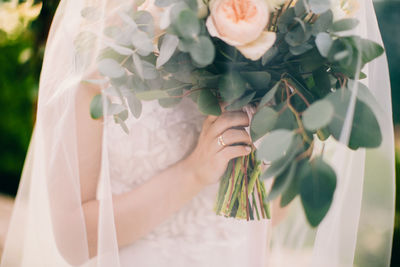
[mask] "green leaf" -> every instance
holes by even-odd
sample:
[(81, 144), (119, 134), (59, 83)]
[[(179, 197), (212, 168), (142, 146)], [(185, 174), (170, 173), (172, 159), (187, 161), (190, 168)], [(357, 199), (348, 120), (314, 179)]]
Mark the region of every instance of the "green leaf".
[(140, 100), (132, 93), (131, 95), (130, 93), (128, 97), (127, 95), (127, 100), (129, 108), (131, 113), (135, 118), (139, 118), (141, 114), (142, 110), (142, 104)]
[(314, 48), (315, 47), (308, 43), (304, 43), (302, 44), (297, 46), (293, 46), (289, 47), (289, 50), (293, 56), (294, 54), (295, 56), (300, 55)]
[(316, 70), (313, 71), (313, 77), (312, 75), (315, 84), (315, 88), (313, 88), (316, 94), (321, 98), (325, 96), (329, 93), (330, 93), (332, 88), (331, 83), (330, 76), (325, 67), (321, 67)]
[(331, 6), (330, 0), (308, 0), (310, 7), (312, 12), (316, 14), (321, 14), (329, 10)]
[(316, 35), (321, 32), (325, 32), (331, 27), (333, 20), (333, 14), (331, 10), (329, 10), (320, 15), (312, 26), (312, 31), (313, 35)]
[[(348, 146), (352, 149), (358, 149), (359, 147), (374, 148), (379, 146), (382, 142), (382, 135), (379, 124), (374, 113), (369, 106), (360, 100), (356, 100), (356, 102), (351, 130), (350, 140)], [(351, 93), (347, 90), (343, 89), (330, 94), (326, 98), (334, 107), (335, 113), (334, 117), (328, 127), (329, 131), (336, 140), (340, 140), (341, 135), (344, 122), (346, 117), (351, 95)]]
[(321, 100), (314, 102), (303, 114), (302, 120), (306, 129), (311, 131), (315, 131), (322, 128), (326, 126), (332, 121), (334, 114), (334, 108), (332, 104), (327, 100)]
[(180, 35), (182, 37), (186, 39), (193, 39), (199, 35), (200, 31), (200, 23), (196, 13), (189, 9), (183, 9), (179, 14), (176, 21), (175, 20), (174, 24)]
[(225, 110), (229, 111), (238, 110), (247, 105), (254, 97), (256, 93), (257, 92), (252, 92), (242, 97), (231, 104), (225, 107)]
[(276, 177), (272, 186), (272, 188), (266, 199), (266, 201), (271, 201), (275, 199), (286, 190), (291, 184), (296, 173), (297, 162), (296, 161), (292, 161), (292, 162), (289, 169), (280, 175)]
[(304, 164), (300, 170), (299, 173), (301, 181), (300, 188), (300, 194), (302, 203), (309, 223), (314, 227), (318, 226), (327, 213), (331, 205), (336, 187), (336, 175), (334, 170), (319, 157), (317, 157), (308, 164)]
[(331, 31), (336, 32), (338, 32), (350, 30), (354, 29), (359, 23), (358, 19), (352, 18), (346, 18), (334, 22), (331, 27)]
[(137, 53), (142, 56), (148, 56), (152, 51), (153, 53), (153, 44), (151, 40), (145, 32), (139, 30), (135, 30), (132, 37), (132, 43), (135, 47), (137, 49)]
[(253, 142), (257, 140), (273, 129), (275, 125), (278, 118), (278, 113), (270, 107), (264, 106), (259, 109), (253, 116), (250, 126), (250, 130), (251, 138)]
[(291, 163), (296, 155), (300, 152), (300, 150), (304, 148), (302, 139), (299, 135), (295, 135), (288, 151), (284, 157), (275, 161), (271, 163), (270, 167), (268, 167), (266, 171), (262, 174), (261, 179), (267, 179), (272, 177), (277, 176), (284, 172)]
[(124, 105), (112, 103), (107, 106), (107, 115), (114, 115), (118, 114), (122, 112), (126, 109)]
[(279, 49), (275, 46), (274, 46), (267, 50), (267, 52), (262, 56), (261, 61), (263, 66), (264, 66), (270, 62), (279, 52)]
[(210, 38), (203, 36), (201, 36), (191, 44), (189, 53), (194, 61), (196, 63), (202, 66), (206, 66), (212, 63), (214, 59), (215, 55), (215, 48)]
[(102, 117), (103, 115), (103, 109), (102, 96), (101, 94), (97, 94), (97, 95), (93, 97), (91, 102), (90, 105), (90, 114), (93, 119), (98, 119)]
[(147, 61), (143, 60), (142, 63), (143, 71), (143, 75), (144, 79), (149, 80), (156, 79), (158, 76), (158, 72), (153, 64)]
[(318, 49), (318, 50), (323, 57), (327, 57), (330, 49), (333, 43), (333, 41), (331, 37), (328, 33), (324, 32), (320, 32), (316, 37), (315, 42)]
[(168, 61), (171, 57), (175, 51), (178, 45), (179, 41), (178, 37), (174, 35), (168, 34), (166, 34), (163, 38), (161, 43), (159, 56), (157, 58), (156, 68), (158, 69)]
[(268, 86), (271, 80), (271, 74), (267, 72), (263, 71), (253, 71), (251, 72), (247, 71), (245, 72), (240, 72), (240, 73), (245, 80), (252, 86), (252, 88), (256, 90), (268, 88)]
[(134, 15), (134, 20), (140, 30), (148, 34), (148, 36), (153, 37), (154, 35), (154, 26), (153, 17), (150, 12), (142, 10), (138, 11), (136, 11)]
[(361, 39), (359, 40), (360, 44), (362, 57), (363, 64), (365, 64), (373, 60), (378, 57), (384, 53), (384, 48), (379, 44), (370, 40), (365, 39)]
[(311, 36), (311, 26), (305, 24), (301, 19), (297, 18), (294, 19), (298, 22), (298, 26), (291, 29), (285, 36), (285, 42), (291, 46), (298, 46), (302, 44), (308, 40)]
[(285, 156), (289, 149), (295, 132), (284, 129), (279, 129), (271, 132), (264, 137), (257, 151), (257, 158), (261, 160), (270, 161), (274, 161), (281, 158)]
[(136, 53), (132, 55), (133, 62), (136, 72), (141, 79), (144, 80), (144, 78), (143, 67), (142, 62), (139, 56)]
[(269, 102), (273, 99), (276, 93), (280, 86), (281, 82), (282, 81), (278, 81), (268, 92), (264, 95), (259, 104), (260, 107), (263, 106)]
[(218, 88), (222, 98), (222, 100), (226, 102), (230, 102), (241, 97), (244, 93), (246, 91), (245, 82), (242, 78), (240, 74), (234, 71), (230, 72), (230, 73), (223, 75), (220, 79)]
[(100, 60), (98, 63), (98, 67), (99, 71), (102, 75), (107, 76), (111, 78), (117, 78), (121, 77), (125, 74), (125, 70), (121, 67), (121, 65), (114, 60), (109, 58), (107, 58)]
[(218, 99), (209, 89), (204, 89), (200, 92), (197, 103), (198, 104), (198, 108), (202, 113), (206, 115), (210, 115), (219, 116), (221, 113), (221, 109), (219, 104)]
[(123, 120), (118, 116), (115, 115), (114, 118), (115, 122), (118, 123), (126, 134), (129, 134), (129, 130), (127, 126), (124, 121), (125, 120)]

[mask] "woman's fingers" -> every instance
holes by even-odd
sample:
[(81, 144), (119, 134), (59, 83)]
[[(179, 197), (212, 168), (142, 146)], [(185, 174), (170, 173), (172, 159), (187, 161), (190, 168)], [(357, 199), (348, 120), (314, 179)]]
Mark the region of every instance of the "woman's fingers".
[(230, 128), (235, 127), (248, 127), (250, 122), (248, 116), (245, 112), (241, 111), (233, 111), (231, 112), (225, 112), (216, 119), (215, 120), (209, 127), (210, 127), (209, 132), (212, 136), (212, 137), (216, 137)]
[[(225, 145), (231, 145), (241, 143), (251, 145), (252, 140), (248, 133), (243, 129), (229, 129), (227, 130), (221, 134), (222, 138), (223, 141)], [(218, 151), (222, 150), (223, 148), (222, 146), (218, 145)], [(218, 140), (214, 142), (218, 144)]]
[(242, 156), (248, 155), (251, 151), (251, 147), (250, 146), (242, 145), (236, 145), (234, 146), (227, 146), (225, 147), (217, 153), (217, 157), (220, 157), (227, 162), (232, 159), (235, 158)]

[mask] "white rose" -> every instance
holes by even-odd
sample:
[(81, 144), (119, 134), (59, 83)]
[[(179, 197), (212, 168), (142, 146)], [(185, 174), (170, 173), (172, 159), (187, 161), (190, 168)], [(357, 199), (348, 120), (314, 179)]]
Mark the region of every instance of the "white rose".
[(211, 0), (209, 5), (210, 9), (210, 15), (207, 19), (206, 24), (208, 30), (211, 36), (218, 37), (230, 45), (234, 46), (246, 57), (252, 60), (257, 60), (274, 44), (276, 37), (276, 33), (265, 31), (270, 15), (270, 9), (265, 0)]
[(359, 1), (357, 0), (331, 0), (331, 9), (333, 13), (333, 15), (334, 21), (350, 17), (353, 17), (355, 13), (359, 8)]

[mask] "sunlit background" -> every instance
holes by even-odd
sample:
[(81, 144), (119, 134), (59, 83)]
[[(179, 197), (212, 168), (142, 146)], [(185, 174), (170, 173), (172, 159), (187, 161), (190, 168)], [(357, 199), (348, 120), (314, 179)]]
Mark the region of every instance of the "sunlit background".
[[(0, 256), (12, 208), (13, 198), (17, 191), (20, 175), (35, 119), (35, 111), (39, 78), (45, 44), (49, 27), (59, 0), (47, 0), (43, 2), (34, 0), (23, 1), (13, 0), (0, 0)], [(393, 111), (393, 117), (395, 125), (396, 139), (396, 157), (397, 184), (400, 185), (400, 40), (400, 0), (375, 0), (375, 6), (389, 62), (392, 87)], [(400, 266), (400, 204), (398, 191), (396, 205), (396, 219), (392, 258), (392, 266)]]

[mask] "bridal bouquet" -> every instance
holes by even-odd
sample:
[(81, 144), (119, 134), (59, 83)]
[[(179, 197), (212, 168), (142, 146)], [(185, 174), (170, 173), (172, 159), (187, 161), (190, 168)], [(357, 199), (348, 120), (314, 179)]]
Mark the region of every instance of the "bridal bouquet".
[[(198, 108), (204, 114), (221, 115), (220, 102), (227, 103), (226, 110), (239, 110), (245, 107), (253, 107), (256, 111), (251, 120), (250, 132), (253, 142), (260, 144), (247, 156), (232, 160), (221, 180), (214, 211), (220, 215), (250, 220), (270, 217), (268, 203), (280, 196), (280, 206), (286, 206), (299, 194), (308, 221), (313, 226), (317, 226), (329, 210), (336, 186), (336, 173), (322, 157), (313, 153), (316, 140), (325, 141), (330, 137), (343, 142), (351, 149), (378, 147), (382, 140), (379, 124), (372, 109), (374, 98), (359, 80), (365, 77), (361, 70), (365, 64), (383, 54), (383, 48), (374, 42), (348, 33), (359, 23), (352, 15), (358, 9), (357, 0), (209, 0), (138, 0), (134, 6), (127, 5), (125, 9), (115, 11), (115, 16), (101, 36), (91, 32), (80, 32), (75, 41), (77, 53), (81, 53), (85, 44), (96, 38), (101, 38), (102, 52), (97, 62), (98, 70), (104, 79), (86, 82), (101, 83), (107, 86), (103, 93), (106, 97), (106, 110), (124, 130), (128, 131), (124, 121), (131, 115), (138, 118), (141, 112), (141, 101), (157, 100), (162, 107), (169, 108), (179, 103), (183, 97), (190, 97), (197, 102)], [(96, 119), (104, 115), (102, 96), (98, 95), (91, 101), (91, 116)], [(347, 113), (354, 106), (354, 120), (347, 123), (351, 130), (347, 140), (342, 140), (341, 136)], [(96, 20), (99, 10), (87, 6), (81, 13), (87, 20)], [(274, 178), (271, 189), (268, 193), (262, 180)], [(270, 166), (265, 171), (261, 168), (264, 161)], [(352, 98), (353, 89), (357, 91), (356, 99)]]

